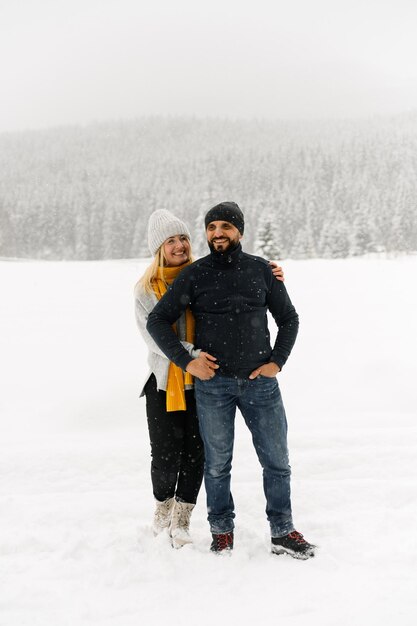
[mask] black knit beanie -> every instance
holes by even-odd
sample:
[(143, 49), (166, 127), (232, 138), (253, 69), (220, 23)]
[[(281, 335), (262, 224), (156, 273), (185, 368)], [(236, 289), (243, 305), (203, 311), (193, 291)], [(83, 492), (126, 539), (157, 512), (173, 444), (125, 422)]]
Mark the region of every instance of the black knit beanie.
[(214, 221), (226, 221), (232, 223), (239, 231), (243, 236), (244, 228), (244, 216), (238, 205), (234, 202), (226, 201), (215, 206), (209, 210), (205, 217), (205, 226), (207, 230), (208, 224)]

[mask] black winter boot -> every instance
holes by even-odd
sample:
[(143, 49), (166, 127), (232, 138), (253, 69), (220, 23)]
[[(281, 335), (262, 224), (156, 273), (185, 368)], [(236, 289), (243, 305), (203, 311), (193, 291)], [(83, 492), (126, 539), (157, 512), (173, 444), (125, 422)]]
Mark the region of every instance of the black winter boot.
[(302, 534), (297, 531), (293, 531), (285, 536), (277, 538), (272, 536), (271, 541), (271, 549), (272, 553), (280, 555), (281, 554), (288, 554), (295, 558), (304, 560), (313, 557), (315, 553), (315, 546), (307, 542), (304, 538)]
[(210, 549), (213, 553), (229, 552), (233, 550), (234, 538), (233, 530), (231, 532), (219, 534), (212, 534), (212, 541)]

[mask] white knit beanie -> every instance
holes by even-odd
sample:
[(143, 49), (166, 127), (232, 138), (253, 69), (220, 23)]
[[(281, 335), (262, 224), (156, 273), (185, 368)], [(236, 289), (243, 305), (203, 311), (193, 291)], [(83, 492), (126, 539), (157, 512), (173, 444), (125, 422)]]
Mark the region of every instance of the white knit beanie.
[(164, 209), (159, 209), (152, 213), (149, 219), (148, 226), (148, 246), (151, 253), (154, 256), (159, 248), (165, 240), (172, 236), (184, 234), (190, 239), (191, 237), (188, 227), (182, 220), (178, 218), (169, 211)]

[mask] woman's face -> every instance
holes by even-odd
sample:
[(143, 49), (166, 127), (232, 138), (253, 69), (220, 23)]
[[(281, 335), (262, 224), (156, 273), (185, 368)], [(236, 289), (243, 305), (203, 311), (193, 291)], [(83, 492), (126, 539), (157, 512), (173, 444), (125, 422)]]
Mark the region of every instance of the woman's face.
[(163, 250), (166, 260), (166, 266), (173, 267), (181, 265), (190, 259), (190, 244), (186, 235), (176, 235), (168, 238), (163, 244)]

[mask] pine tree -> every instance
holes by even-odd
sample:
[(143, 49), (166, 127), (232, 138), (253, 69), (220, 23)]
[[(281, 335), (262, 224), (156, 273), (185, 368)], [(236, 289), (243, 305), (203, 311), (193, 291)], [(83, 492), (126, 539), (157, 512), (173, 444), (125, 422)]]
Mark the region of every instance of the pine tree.
[(278, 260), (280, 257), (280, 251), (277, 245), (275, 232), (276, 228), (275, 225), (270, 216), (270, 211), (266, 210), (260, 217), (255, 239), (254, 249), (256, 254), (270, 260)]

